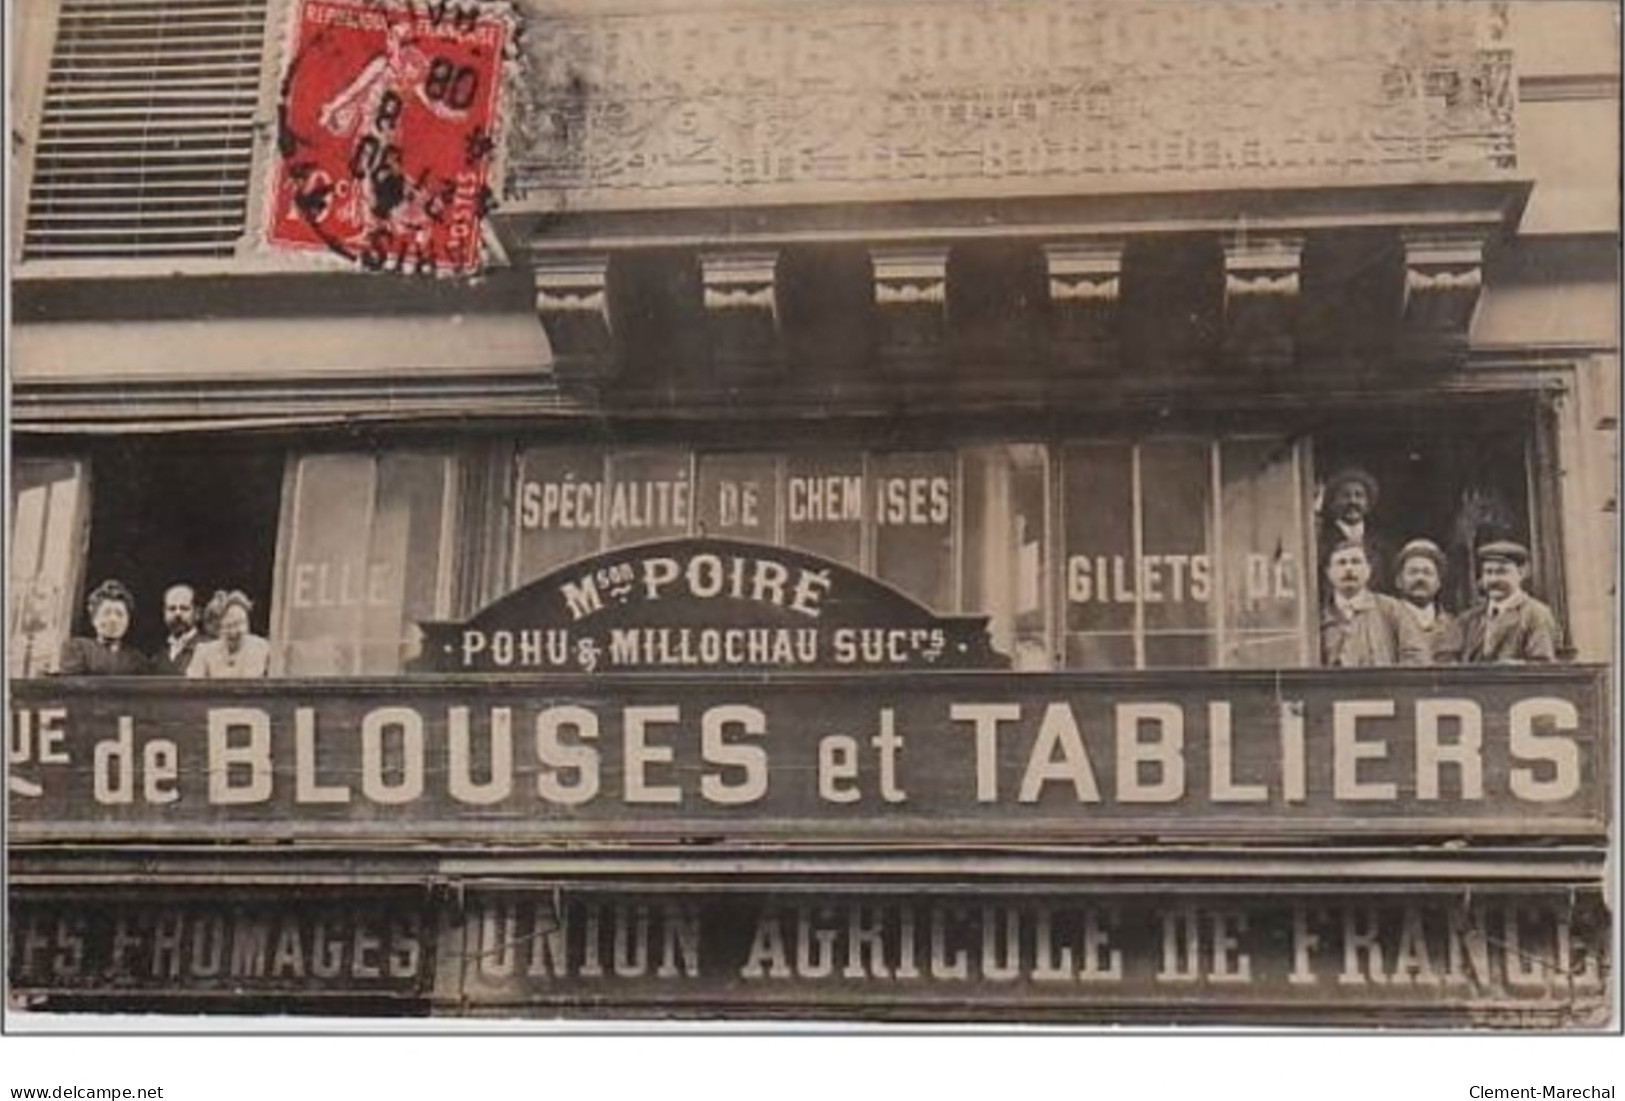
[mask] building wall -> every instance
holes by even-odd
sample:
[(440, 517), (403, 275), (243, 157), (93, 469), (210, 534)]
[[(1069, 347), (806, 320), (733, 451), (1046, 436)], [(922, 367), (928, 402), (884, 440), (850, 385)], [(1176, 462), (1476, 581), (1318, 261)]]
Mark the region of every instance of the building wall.
[[(1349, 168), (1350, 149), (1329, 141), (1319, 154), (1334, 161), (1297, 167), (1247, 164), (1229, 178), (1204, 165), (1179, 109), (1146, 118), (1132, 96), (1101, 94), (1094, 108), (1111, 116), (1136, 171), (1044, 177), (963, 170), (946, 157), (914, 181), (882, 155), (886, 179), (828, 182), (755, 178), (695, 195), (672, 186), (682, 158), (638, 161), (648, 173), (608, 171), (570, 194), (577, 207), (549, 191), (547, 96), (569, 96), (572, 57), (535, 47), (513, 93), (528, 194), (518, 193), (493, 219), (493, 269), (469, 280), (420, 280), (266, 254), (257, 195), (245, 237), (230, 257), (16, 263), (14, 448), (30, 457), (95, 457), (92, 516), (140, 520), (118, 510), (119, 492), (185, 467), (251, 456), (263, 476), (264, 523), (273, 546), (257, 548), (271, 623), (286, 628), (297, 611), (324, 631), (323, 616), (340, 617), (319, 598), (307, 609), (287, 593), (339, 590), (373, 566), (361, 532), (435, 562), (433, 598), (367, 637), (380, 659), (321, 665), (230, 695), (236, 719), (216, 717), (222, 695), (160, 686), (17, 679), (42, 747), (68, 714), (141, 713), (141, 729), (208, 731), (208, 750), (236, 762), (166, 775), (165, 752), (194, 764), (203, 736), (143, 758), (144, 793), (105, 794), (82, 768), (21, 812), (13, 881), (24, 883), (35, 942), (73, 919), (73, 900), (54, 897), (41, 884), (70, 884), (96, 896), (96, 926), (102, 934), (139, 909), (155, 927), (196, 918), (205, 940), (236, 889), (304, 937), (346, 922), (344, 903), (389, 880), (422, 925), (398, 934), (402, 973), (352, 994), (399, 1000), (414, 1011), (465, 1012), (464, 991), (482, 991), (493, 1011), (552, 1012), (598, 1004), (594, 985), (507, 984), (483, 959), (487, 939), (510, 912), (543, 917), (542, 896), (621, 920), (629, 913), (607, 888), (629, 869), (641, 888), (684, 891), (721, 915), (717, 928), (750, 930), (756, 896), (782, 889), (795, 903), (855, 887), (892, 901), (887, 921), (901, 923), (914, 895), (1100, 893), (1126, 898), (1143, 931), (1176, 918), (1140, 909), (1150, 883), (1169, 906), (1220, 883), (1241, 883), (1261, 897), (1310, 884), (1321, 894), (1380, 888), (1397, 901), (1383, 911), (1386, 935), (1409, 944), (1424, 912), (1437, 933), (1472, 901), (1459, 886), (1486, 880), (1505, 896), (1526, 893), (1559, 917), (1545, 925), (1555, 951), (1568, 951), (1562, 892), (1591, 899), (1612, 843), (1606, 809), (1609, 725), (1597, 666), (1616, 658), (1618, 331), (1618, 4), (1606, 0), (1512, 3), (1511, 43), (1520, 78), (1516, 167), (1496, 162), (1499, 135), (1447, 133), (1458, 158), (1428, 152), (1431, 130), (1405, 169)], [(1130, 501), (1115, 531), (1131, 560), (1147, 546), (1146, 515), (1183, 560), (1224, 540), (1219, 521), (1186, 538), (1223, 500), (1241, 503), (1237, 545), (1313, 558), (1311, 504), (1331, 462), (1362, 445), (1370, 453), (1441, 428), (1464, 452), (1528, 433), (1529, 456), (1451, 455), (1451, 470), (1494, 465), (1530, 475), (1537, 489), (1517, 505), (1543, 565), (1564, 579), (1559, 595), (1577, 661), (1548, 668), (1394, 671), (1291, 668), (1314, 665), (1313, 589), (1298, 581), (1293, 615), (1254, 634), (1272, 634), (1270, 659), (1150, 668), (1140, 655), (1109, 670), (1091, 651), (1030, 676), (937, 678), (910, 667), (841, 681), (823, 700), (817, 668), (786, 677), (707, 669), (707, 677), (675, 676), (669, 667), (644, 684), (597, 680), (572, 668), (567, 693), (603, 716), (606, 785), (623, 782), (622, 748), (657, 774), (669, 746), (637, 748), (628, 709), (634, 701), (658, 705), (648, 728), (675, 729), (673, 699), (687, 718), (714, 707), (734, 723), (735, 696), (772, 715), (776, 815), (706, 818), (698, 827), (682, 817), (694, 808), (651, 788), (580, 809), (527, 806), (539, 766), (525, 756), (517, 784), (473, 815), (479, 797), (438, 791), (438, 765), (400, 778), (382, 762), (393, 735), (436, 754), (460, 714), (465, 744), (470, 707), (492, 726), (550, 705), (532, 677), (480, 666), (490, 681), (398, 676), (401, 627), (462, 628), (451, 616), (530, 614), (565, 560), (620, 549), (608, 527), (526, 574), (522, 479), (575, 450), (582, 470), (612, 471), (628, 451), (698, 471), (705, 448), (766, 453), (775, 478), (794, 448), (839, 452), (866, 475), (872, 465), (931, 488), (992, 442), (1021, 444), (1017, 475), (983, 473), (985, 497), (1043, 535), (982, 541), (987, 559), (1043, 545), (1047, 585), (1057, 590), (1072, 516), (1082, 530), (1108, 512), (1065, 509), (1068, 447), (1107, 451), (1120, 474), (1096, 479), (1100, 494)], [(1594, 963), (1515, 989), (1523, 960), (1515, 950), (1490, 986), (1512, 1009), (1414, 1002), (1403, 981), (1342, 1008), (1330, 972), (1315, 992), (1279, 986), (1226, 1003), (1215, 1014), (1256, 1012), (1264, 1020), (1508, 1023), (1538, 995), (1553, 1027), (1577, 996), (1593, 1019), (1605, 984)], [(1215, 762), (1190, 770), (1192, 781), (1177, 801), (1142, 787), (1138, 769), (1114, 788), (1132, 795), (1079, 820), (1094, 775), (1076, 771), (1085, 743), (1155, 756), (1174, 736), (1140, 745), (1145, 731), (1178, 729), (1181, 757), (1222, 749), (1254, 784), (1223, 776)], [(688, 27), (769, 26), (755, 41), (792, 38), (784, 3), (523, 3), (520, 14), (575, 46), (617, 18), (707, 13)], [(852, 808), (839, 784), (809, 785), (830, 738), (882, 754), (887, 735), (864, 732), (884, 705), (912, 746), (929, 748), (912, 802), (888, 790)], [(997, 71), (978, 70), (957, 89), (942, 75), (984, 44), (942, 37), (935, 15), (997, 20), (1001, 9), (969, 2), (914, 5), (900, 37), (908, 63), (945, 87), (998, 100)], [(1465, 764), (1442, 800), (1415, 797), (1427, 761), (1415, 742), (1358, 740), (1360, 721), (1384, 722), (1385, 700), (1403, 717), (1431, 715), (1431, 738), (1459, 723), (1461, 744), (1434, 749), (1433, 775), (1455, 768), (1471, 721), (1491, 749), (1476, 797)], [(1513, 722), (1572, 718), (1576, 765), (1571, 787), (1549, 799), (1506, 749)], [(848, 362), (784, 365), (779, 309), (825, 310), (825, 334), (844, 351), (853, 332), (873, 333)], [(893, 120), (887, 139), (927, 160), (997, 117), (970, 124), (949, 105)], [(961, 613), (960, 628), (988, 608), (923, 608), (874, 583), (880, 538), (870, 525), (847, 562), (869, 600), (896, 616)], [(1141, 479), (1146, 445), (1180, 434), (1205, 441), (1181, 468), (1183, 491), (1208, 503), (1172, 502)], [(275, 728), (279, 755), (291, 744), (324, 764), (279, 777), (273, 799), (230, 790), (246, 774), (262, 777), (272, 735), (252, 749), (228, 746), (231, 735)], [(26, 129), (38, 111), (51, 20), (27, 4), (18, 40), (30, 48), (17, 105)], [(1009, 757), (1011, 776), (1025, 764), (1014, 802), (983, 795), (995, 725), (1031, 748)], [(1225, 483), (1227, 435), (1246, 436), (1268, 481), (1256, 505), (1245, 487)], [(1123, 31), (1125, 51), (1200, 51), (1152, 4), (1144, 39)], [(779, 1008), (863, 1009), (864, 989), (791, 988)], [(1147, 938), (1134, 1019), (1167, 1019), (1168, 988), (1150, 974), (1155, 948)], [(1239, 9), (1203, 5), (1202, 15), (1248, 49), (1268, 39)], [(289, 915), (269, 890), (323, 883), (332, 912)], [(1253, 119), (1224, 103), (1200, 104), (1244, 159)], [(1367, 29), (1390, 49), (1413, 12), (1459, 10), (1391, 2)], [(254, 186), (275, 166), (271, 98), (260, 104)], [(1305, 808), (1271, 769), (1292, 753), (1317, 786)], [(1053, 325), (1000, 341), (991, 303)], [(1067, 632), (1068, 598), (1047, 591), (1039, 646)], [(327, 574), (298, 570), (298, 550), (361, 567), (329, 587)], [(897, 544), (898, 577), (940, 554), (945, 541)], [(291, 4), (273, 2), (265, 86), (270, 89)], [(1169, 142), (1176, 169), (1146, 159), (1138, 126), (1190, 141)], [(1404, 149), (1405, 126), (1378, 95), (1352, 108), (1398, 129), (1383, 135)], [(389, 923), (367, 917), (350, 933), (354, 953), (376, 953)], [(269, 1005), (298, 1004), (308, 991), (276, 976), (255, 988)], [(992, 1012), (1066, 1012), (1041, 991), (997, 1003)], [(1300, 88), (1315, 84), (1294, 46), (1273, 40), (1273, 63), (1290, 67)], [(1324, 325), (1311, 352), (1294, 357), (1295, 309)], [(730, 794), (730, 779), (684, 759), (684, 781)], [(1307, 288), (1306, 238), (1337, 286)], [(839, 3), (801, 8), (822, 18), (834, 11), (848, 29), (869, 10)], [(138, 905), (105, 889), (138, 871), (147, 893)], [(707, 998), (740, 998), (736, 975), (708, 976)], [(949, 306), (982, 316), (982, 333), (953, 332)], [(803, 249), (799, 280), (781, 278), (776, 252)], [(444, 949), (436, 976), (417, 953), (437, 929)], [(1263, 914), (1278, 949), (1292, 918), (1284, 909)], [(1406, 327), (1402, 339), (1351, 348), (1367, 331)], [(261, 838), (298, 836), (333, 850), (261, 846)], [(697, 34), (679, 45), (703, 53), (733, 39)], [(101, 532), (102, 562), (137, 553)], [(1071, 3), (1027, 4), (1020, 11), (1069, 18)], [(705, 109), (674, 114), (686, 126), (720, 125)], [(927, 993), (931, 1012), (965, 1011), (938, 991)], [(1325, 319), (1357, 294), (1370, 312)], [(770, 72), (771, 95), (794, 101), (797, 89)], [(1392, 782), (1360, 782), (1361, 767), (1393, 769)], [(1610, 919), (1586, 902), (1587, 939)], [(638, 76), (638, 42), (613, 38)], [(1076, 105), (1089, 99), (1087, 73), (1066, 89)], [(1168, 78), (1173, 103), (1202, 84)], [(1005, 585), (1008, 606), (1043, 586)], [(734, 102), (779, 119), (786, 104)], [(745, 354), (734, 363), (712, 354), (737, 339)], [(1302, 751), (1306, 699), (1317, 753)], [(704, 1012), (710, 1002), (633, 1003)], [(1077, 731), (1068, 702), (1096, 708)], [(666, 147), (642, 144), (641, 129), (625, 140), (634, 154)], [(1067, 927), (1093, 928), (1097, 916), (1078, 911)], [(808, 837), (851, 844), (832, 856)], [(1018, 40), (1033, 56), (1047, 56), (1039, 37)], [(661, 78), (693, 92), (691, 71)], [(827, 115), (832, 145), (853, 153)], [(420, 497), (435, 524), (415, 525)], [(322, 673), (381, 673), (355, 682)], [(668, 152), (694, 135), (680, 126)]]

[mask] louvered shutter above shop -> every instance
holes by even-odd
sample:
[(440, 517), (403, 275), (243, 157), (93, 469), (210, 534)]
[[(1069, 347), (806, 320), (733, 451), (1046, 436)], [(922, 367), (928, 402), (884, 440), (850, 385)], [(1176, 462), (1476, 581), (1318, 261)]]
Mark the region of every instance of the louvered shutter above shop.
[(37, 132), (24, 249), (24, 259), (95, 259), (175, 256), (230, 257), (246, 230), (256, 116), (260, 94), (268, 0), (61, 0), (57, 33)]

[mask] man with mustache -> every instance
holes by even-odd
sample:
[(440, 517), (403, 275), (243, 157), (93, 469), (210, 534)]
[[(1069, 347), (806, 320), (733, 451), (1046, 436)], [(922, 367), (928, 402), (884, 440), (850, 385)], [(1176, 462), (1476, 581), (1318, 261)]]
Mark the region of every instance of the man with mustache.
[(199, 631), (194, 589), (190, 585), (179, 583), (170, 586), (164, 593), (163, 616), (167, 634), (166, 642), (151, 657), (151, 672), (162, 675), (184, 676), (202, 636)]
[(1331, 475), (1325, 482), (1318, 544), (1322, 568), (1326, 567), (1331, 548), (1349, 540), (1365, 545), (1375, 589), (1385, 589), (1391, 579), (1386, 570), (1391, 562), (1391, 546), (1376, 529), (1370, 518), (1379, 500), (1379, 484), (1370, 473), (1358, 467), (1346, 467)]
[(1446, 568), (1446, 556), (1437, 544), (1428, 539), (1413, 539), (1401, 548), (1397, 556), (1396, 591), (1406, 610), (1416, 622), (1427, 643), (1431, 664), (1452, 664), (1460, 661), (1462, 644), (1458, 619), (1443, 608), (1438, 601)]
[(1477, 550), (1479, 588), (1484, 600), (1462, 616), (1463, 660), (1469, 663), (1498, 664), (1542, 663), (1555, 661), (1562, 634), (1552, 609), (1524, 591), (1529, 552), (1524, 546), (1507, 540), (1485, 544)]
[(1332, 667), (1369, 667), (1430, 664), (1428, 645), (1415, 618), (1398, 599), (1370, 591), (1369, 584), (1372, 572), (1365, 544), (1347, 539), (1331, 548), (1324, 571), (1331, 591), (1321, 622), (1322, 664)]

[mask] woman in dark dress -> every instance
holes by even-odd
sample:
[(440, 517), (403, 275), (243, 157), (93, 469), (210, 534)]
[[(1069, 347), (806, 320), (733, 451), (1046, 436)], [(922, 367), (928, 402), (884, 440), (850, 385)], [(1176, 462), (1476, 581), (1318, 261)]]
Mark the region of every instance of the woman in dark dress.
[(63, 645), (58, 673), (67, 676), (115, 676), (144, 674), (150, 669), (147, 659), (125, 641), (134, 608), (134, 597), (126, 587), (118, 580), (107, 580), (97, 586), (86, 600), (96, 638), (72, 637)]

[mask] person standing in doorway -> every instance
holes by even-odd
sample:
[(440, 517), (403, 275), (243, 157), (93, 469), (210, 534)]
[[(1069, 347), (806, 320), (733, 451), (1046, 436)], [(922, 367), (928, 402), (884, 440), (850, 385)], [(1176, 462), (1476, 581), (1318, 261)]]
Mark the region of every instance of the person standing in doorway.
[(250, 615), (253, 603), (242, 591), (216, 592), (205, 612), (205, 621), (217, 623), (218, 637), (199, 643), (187, 671), (188, 678), (219, 679), (239, 679), (264, 677), (268, 672), (270, 649), (267, 639), (250, 633)]
[(1402, 547), (1397, 556), (1395, 585), (1398, 596), (1426, 639), (1431, 664), (1452, 664), (1460, 661), (1462, 645), (1459, 621), (1440, 604), (1439, 595), (1444, 583), (1446, 556), (1437, 544), (1427, 539), (1413, 539)]
[(1416, 620), (1397, 599), (1370, 591), (1369, 584), (1372, 573), (1365, 544), (1350, 539), (1332, 548), (1325, 571), (1332, 595), (1321, 620), (1322, 664), (1331, 667), (1373, 667), (1429, 664), (1428, 645)]
[(1478, 548), (1478, 584), (1483, 600), (1462, 616), (1463, 660), (1474, 664), (1546, 663), (1556, 661), (1562, 633), (1552, 609), (1525, 591), (1529, 553), (1523, 545), (1509, 541), (1496, 541)]
[(1364, 469), (1350, 466), (1339, 470), (1326, 480), (1322, 500), (1318, 547), (1323, 570), (1327, 566), (1332, 548), (1348, 542), (1360, 543), (1365, 547), (1375, 589), (1385, 589), (1391, 580), (1387, 571), (1393, 561), (1387, 540), (1377, 531), (1371, 518), (1380, 497), (1380, 488), (1376, 479)]
[(72, 637), (63, 645), (58, 672), (66, 676), (105, 676), (138, 675), (148, 672), (148, 660), (125, 641), (133, 616), (136, 601), (129, 589), (119, 581), (110, 579), (97, 586), (86, 599), (95, 638)]

